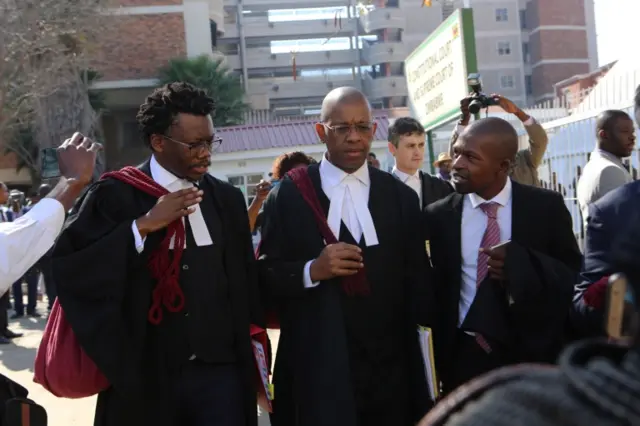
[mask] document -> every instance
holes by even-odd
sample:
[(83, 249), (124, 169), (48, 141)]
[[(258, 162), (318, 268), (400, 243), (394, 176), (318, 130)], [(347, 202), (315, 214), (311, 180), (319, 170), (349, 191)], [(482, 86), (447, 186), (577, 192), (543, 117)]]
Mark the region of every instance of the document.
[(252, 345), (256, 368), (257, 368), (260, 381), (259, 386), (259, 391), (258, 402), (261, 407), (268, 412), (272, 413), (272, 402), (274, 398), (274, 391), (273, 386), (269, 381), (269, 372), (267, 356), (265, 351), (266, 343), (266, 331), (252, 325), (251, 335), (252, 337)]
[(433, 334), (431, 328), (422, 326), (418, 326), (418, 331), (419, 341), (425, 369), (425, 375), (431, 399), (435, 402), (439, 396), (440, 392), (440, 387), (436, 372), (433, 339)]

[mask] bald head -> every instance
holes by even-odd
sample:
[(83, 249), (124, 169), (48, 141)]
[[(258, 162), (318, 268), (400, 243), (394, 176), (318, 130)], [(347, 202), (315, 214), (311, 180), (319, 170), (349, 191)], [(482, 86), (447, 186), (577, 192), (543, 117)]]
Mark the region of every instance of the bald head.
[(357, 89), (352, 87), (342, 87), (331, 90), (325, 97), (322, 104), (321, 113), (321, 121), (325, 122), (330, 119), (336, 107), (340, 105), (355, 103), (365, 103), (370, 110), (370, 107), (368, 101), (365, 95)]
[(488, 140), (493, 145), (492, 150), (501, 158), (507, 158), (512, 159), (516, 156), (518, 149), (518, 135), (515, 129), (510, 123), (503, 119), (495, 117), (489, 117), (475, 121), (463, 131), (463, 135), (468, 136), (472, 136)]

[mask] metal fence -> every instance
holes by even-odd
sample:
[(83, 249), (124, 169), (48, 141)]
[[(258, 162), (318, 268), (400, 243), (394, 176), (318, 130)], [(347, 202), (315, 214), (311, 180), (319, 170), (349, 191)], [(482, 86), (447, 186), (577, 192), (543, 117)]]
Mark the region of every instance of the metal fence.
[[(640, 71), (631, 70), (621, 74), (603, 78), (593, 90), (586, 90), (579, 94), (581, 99), (564, 99), (560, 100), (567, 106), (568, 117), (543, 123), (549, 137), (549, 143), (543, 163), (539, 169), (540, 180), (543, 186), (561, 193), (572, 216), (574, 232), (582, 248), (584, 238), (583, 222), (577, 199), (577, 184), (583, 169), (596, 145), (596, 119), (599, 113), (608, 109), (621, 109), (633, 117), (633, 97), (635, 89), (640, 83)], [(637, 179), (640, 166), (640, 150), (636, 149), (631, 157), (626, 161), (633, 178)], [(535, 107), (531, 114), (535, 116)]]

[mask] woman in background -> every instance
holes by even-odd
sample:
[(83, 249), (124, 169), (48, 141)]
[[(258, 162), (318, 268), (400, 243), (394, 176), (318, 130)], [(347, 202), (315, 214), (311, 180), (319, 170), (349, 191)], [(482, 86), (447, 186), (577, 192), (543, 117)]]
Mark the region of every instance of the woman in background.
[(302, 152), (297, 151), (283, 154), (276, 158), (272, 166), (271, 181), (261, 181), (257, 186), (256, 195), (248, 209), (248, 213), (251, 231), (255, 234), (259, 232), (260, 222), (260, 217), (262, 206), (267, 196), (272, 188), (278, 185), (282, 178), (291, 170), (301, 167), (306, 167), (311, 164), (316, 163), (316, 160)]

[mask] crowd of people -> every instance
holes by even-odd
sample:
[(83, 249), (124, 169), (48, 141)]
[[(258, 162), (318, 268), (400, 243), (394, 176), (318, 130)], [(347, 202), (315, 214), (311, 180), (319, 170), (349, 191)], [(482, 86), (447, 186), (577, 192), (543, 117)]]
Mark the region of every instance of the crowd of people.
[[(468, 98), (461, 100), (461, 117), (452, 136), (450, 151), (437, 157), (435, 177), (423, 172), (426, 131), (415, 118), (399, 118), (389, 127), (388, 146), (397, 163), (388, 174), (369, 151), (377, 127), (367, 98), (350, 86), (334, 89), (325, 97), (315, 131), (327, 150), (320, 163), (300, 151), (277, 158), (269, 180), (262, 181), (248, 210), (240, 190), (208, 173), (213, 147), (219, 144), (211, 118), (216, 105), (203, 91), (185, 83), (171, 83), (155, 90), (140, 108), (137, 119), (150, 156), (142, 165), (109, 173), (88, 187), (98, 145), (77, 133), (59, 149), (63, 179), (27, 213), (0, 227), (1, 271), (0, 292), (4, 292), (50, 250), (50, 275), (59, 303), (80, 345), (111, 385), (98, 394), (95, 426), (257, 426), (257, 380), (250, 328), (280, 328), (279, 344), (269, 350), (274, 358), (272, 426), (444, 425), (640, 425), (640, 339), (638, 315), (640, 224), (637, 197), (640, 185), (619, 171), (635, 142), (632, 119), (618, 111), (606, 111), (598, 118), (597, 146), (578, 188), (587, 230), (584, 254), (579, 249), (562, 195), (539, 187), (537, 175), (548, 141), (544, 128), (511, 101), (492, 94), (498, 105), (521, 120), (530, 138), (529, 148), (519, 149), (518, 134), (508, 121), (493, 117), (471, 121)], [(626, 339), (607, 342), (608, 278), (616, 272), (624, 273), (628, 283)], [(444, 399), (430, 397), (426, 361), (418, 339), (418, 326), (431, 328), (438, 385)], [(257, 251), (251, 241), (255, 232), (261, 233)], [(640, 113), (640, 91), (635, 106)]]

